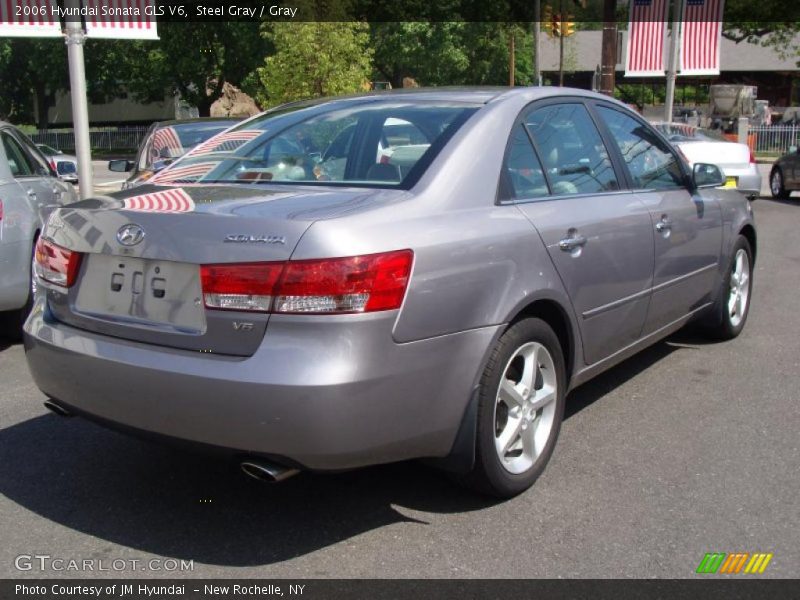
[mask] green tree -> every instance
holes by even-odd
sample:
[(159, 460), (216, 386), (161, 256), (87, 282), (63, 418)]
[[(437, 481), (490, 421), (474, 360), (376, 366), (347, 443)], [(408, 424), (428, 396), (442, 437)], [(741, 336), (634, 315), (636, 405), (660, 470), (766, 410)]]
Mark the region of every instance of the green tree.
[(129, 90), (141, 101), (158, 101), (164, 99), (165, 94), (178, 92), (183, 100), (192, 105), (197, 106), (200, 116), (209, 116), (211, 106), (219, 97), (225, 82), (241, 87), (247, 76), (261, 63), (271, 47), (269, 41), (259, 34), (259, 23), (249, 22), (166, 22), (159, 24), (160, 42), (141, 41), (130, 45), (127, 60), (123, 66)]
[(368, 84), (372, 73), (372, 50), (369, 46), (369, 27), (365, 23), (349, 22), (278, 22), (264, 25), (263, 36), (274, 45), (275, 54), (266, 58), (264, 66), (257, 69), (255, 78), (260, 87), (255, 93), (256, 101), (264, 107), (301, 99), (344, 94), (360, 91)]

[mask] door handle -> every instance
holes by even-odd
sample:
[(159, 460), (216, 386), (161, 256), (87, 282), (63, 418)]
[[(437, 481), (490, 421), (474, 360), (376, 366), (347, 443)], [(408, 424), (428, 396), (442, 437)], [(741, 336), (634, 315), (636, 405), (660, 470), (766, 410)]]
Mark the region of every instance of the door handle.
[(655, 227), (658, 232), (661, 233), (671, 230), (672, 226), (672, 222), (666, 215), (662, 215), (660, 221), (656, 223)]
[(559, 241), (559, 248), (563, 251), (572, 251), (587, 244), (587, 238), (573, 230), (568, 231), (568, 237)]

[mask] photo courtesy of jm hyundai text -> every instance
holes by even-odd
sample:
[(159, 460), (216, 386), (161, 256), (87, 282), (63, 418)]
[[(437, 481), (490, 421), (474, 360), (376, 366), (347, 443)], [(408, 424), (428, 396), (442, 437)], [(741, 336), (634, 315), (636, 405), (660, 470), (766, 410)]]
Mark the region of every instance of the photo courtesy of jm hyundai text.
[(253, 117), (203, 143), (140, 186), (53, 209), (35, 250), (36, 298), (24, 328), (26, 356), (35, 381), (55, 413), (82, 416), (131, 433), (190, 442), (227, 453), (251, 476), (276, 482), (302, 471), (337, 471), (409, 459), (426, 459), (475, 491), (507, 498), (528, 489), (543, 471), (556, 445), (568, 391), (690, 322), (716, 340), (736, 338), (747, 320), (756, 254), (756, 229), (746, 197), (724, 188), (725, 178), (715, 165), (686, 162), (660, 133), (622, 103), (587, 91), (544, 87), (505, 89), (418, 89), (287, 104)]

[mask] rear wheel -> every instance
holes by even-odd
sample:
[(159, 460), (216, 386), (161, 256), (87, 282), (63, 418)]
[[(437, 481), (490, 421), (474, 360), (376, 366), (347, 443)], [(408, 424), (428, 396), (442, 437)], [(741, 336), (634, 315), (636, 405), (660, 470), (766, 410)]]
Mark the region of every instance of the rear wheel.
[(736, 241), (715, 307), (714, 312), (709, 318), (706, 328), (711, 337), (722, 340), (732, 339), (739, 335), (744, 327), (748, 316), (752, 289), (752, 252), (749, 242), (744, 236), (740, 235)]
[(785, 188), (785, 182), (782, 171), (779, 167), (775, 167), (770, 174), (770, 190), (773, 197), (777, 199), (787, 199), (791, 193)]
[(463, 482), (474, 489), (501, 498), (511, 497), (529, 488), (542, 473), (553, 451), (559, 432), (564, 410), (566, 378), (563, 354), (557, 337), (549, 325), (540, 319), (529, 318), (512, 325), (499, 340), (492, 354), (482, 377), (479, 399), (475, 465)]

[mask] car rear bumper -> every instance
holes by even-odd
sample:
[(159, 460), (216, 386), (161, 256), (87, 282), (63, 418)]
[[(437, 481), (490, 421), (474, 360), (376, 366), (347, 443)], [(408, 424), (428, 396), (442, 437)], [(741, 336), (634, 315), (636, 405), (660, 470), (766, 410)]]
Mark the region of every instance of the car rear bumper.
[(44, 299), (39, 299), (25, 326), (25, 348), (34, 381), (46, 395), (98, 420), (145, 432), (227, 449), (236, 453), (269, 456), (313, 470), (335, 470), (421, 457), (442, 457), (449, 453), (486, 355), (501, 327), (495, 326), (398, 345), (390, 338), (395, 313), (315, 317), (273, 316), (260, 349), (250, 358), (236, 358), (158, 347), (90, 333), (56, 322), (47, 314)]
[(751, 164), (749, 168), (735, 169), (725, 168), (724, 173), (726, 177), (737, 177), (737, 182), (736, 189), (740, 192), (747, 196), (759, 196), (761, 192), (762, 177), (757, 168), (757, 164)]

